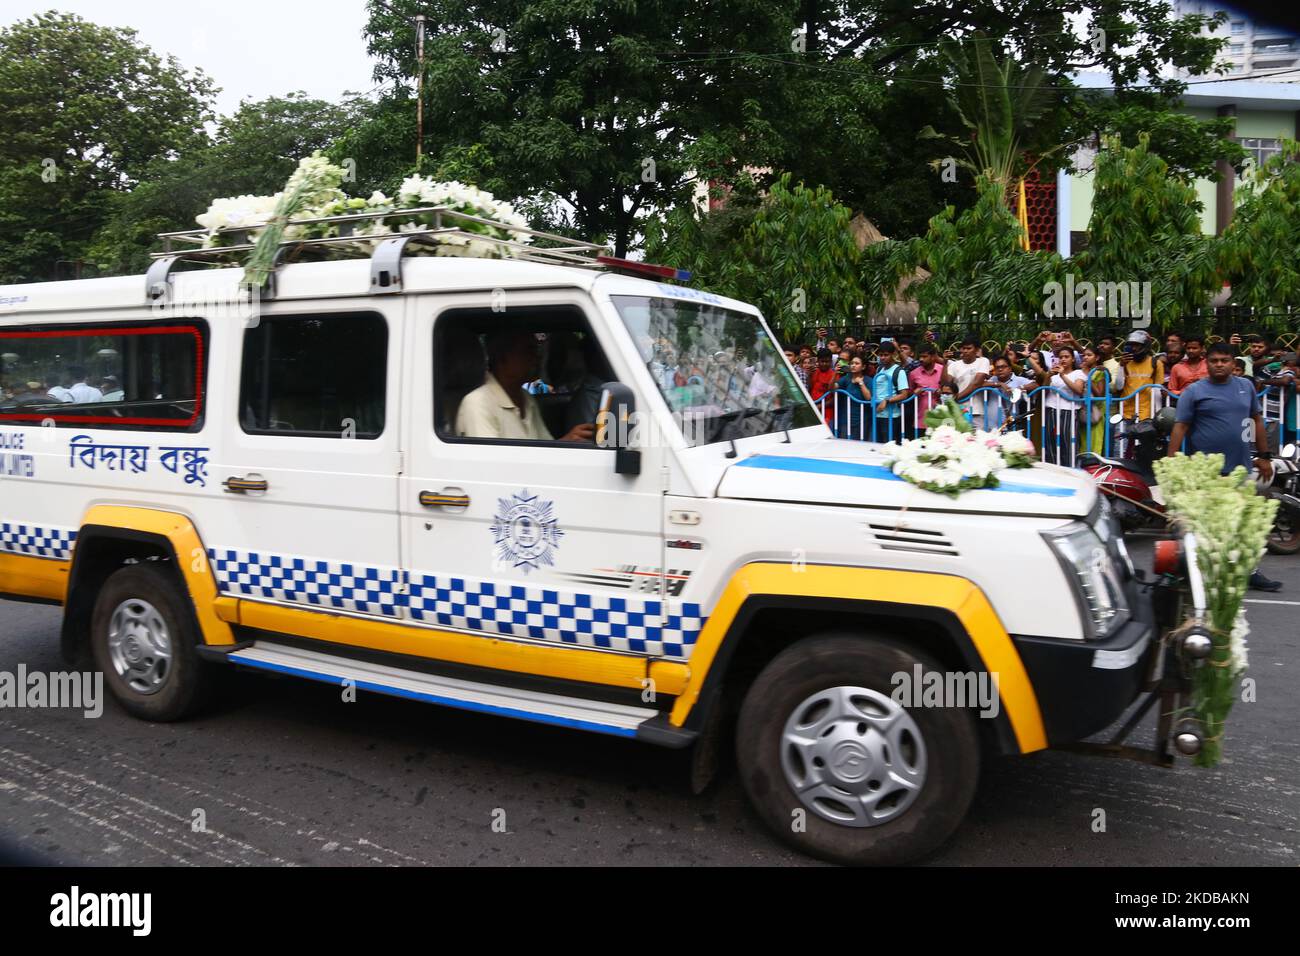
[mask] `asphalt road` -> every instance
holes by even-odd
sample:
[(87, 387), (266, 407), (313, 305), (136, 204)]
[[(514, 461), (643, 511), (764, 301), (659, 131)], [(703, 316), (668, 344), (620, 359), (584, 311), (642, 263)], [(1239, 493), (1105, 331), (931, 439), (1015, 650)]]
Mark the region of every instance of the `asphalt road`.
[[(364, 694), (356, 703), (343, 703), (334, 687), (256, 674), (240, 674), (220, 708), (200, 719), (171, 726), (134, 721), (110, 702), (97, 720), (70, 710), (0, 709), (0, 842), (54, 862), (99, 865), (682, 865), (811, 864), (772, 839), (746, 804), (735, 773), (728, 773), (702, 796), (691, 795), (682, 755), (634, 743)], [(1285, 865), (1300, 863), (1300, 583), (1300, 558), (1266, 558), (1264, 570), (1287, 585), (1279, 595), (1251, 594), (1250, 674), (1258, 681), (1257, 702), (1237, 705), (1230, 721), (1222, 766), (1210, 772), (1183, 762), (1171, 771), (1127, 761), (1056, 752), (986, 761), (978, 796), (963, 827), (931, 865)], [(0, 602), (0, 671), (64, 669), (57, 647), (58, 609)], [(1105, 832), (1095, 832), (1096, 809), (1105, 810)]]

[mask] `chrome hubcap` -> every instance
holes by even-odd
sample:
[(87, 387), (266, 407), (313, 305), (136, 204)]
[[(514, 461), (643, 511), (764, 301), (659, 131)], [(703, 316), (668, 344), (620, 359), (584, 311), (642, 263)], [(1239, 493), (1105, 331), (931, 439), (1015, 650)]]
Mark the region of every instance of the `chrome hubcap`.
[(172, 647), (168, 630), (164, 620), (155, 607), (145, 600), (129, 599), (119, 604), (111, 615), (108, 631), (108, 649), (110, 659), (117, 674), (137, 693), (148, 695), (160, 691), (171, 673)]
[(796, 707), (784, 726), (781, 759), (786, 781), (806, 808), (832, 823), (856, 827), (877, 826), (897, 818), (909, 808), (924, 787), (926, 772), (926, 749), (916, 721), (898, 704), (883, 694), (865, 688), (841, 686), (815, 693)]

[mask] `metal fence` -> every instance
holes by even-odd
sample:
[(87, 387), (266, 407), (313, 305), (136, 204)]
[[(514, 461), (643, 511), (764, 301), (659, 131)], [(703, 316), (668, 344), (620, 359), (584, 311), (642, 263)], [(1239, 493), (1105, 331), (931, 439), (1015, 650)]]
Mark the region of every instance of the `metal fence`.
[[(1176, 406), (1177, 398), (1162, 385), (1149, 384), (1119, 396), (1111, 396), (1110, 375), (1104, 374), (1104, 395), (1077, 396), (1050, 385), (1024, 391), (1015, 399), (1002, 387), (980, 387), (959, 403), (975, 426), (992, 431), (1019, 430), (1034, 443), (1043, 461), (1074, 467), (1079, 455), (1088, 450), (1106, 457), (1125, 457), (1129, 450), (1121, 445), (1111, 421), (1116, 415), (1127, 421), (1149, 419), (1166, 406)], [(924, 429), (924, 413), (947, 397), (932, 389), (915, 390), (909, 398), (881, 410), (877, 404), (850, 392), (838, 389), (827, 393), (815, 401), (823, 418), (839, 438), (877, 442), (891, 442), (918, 437)], [(1274, 442), (1292, 440), (1300, 414), (1300, 393), (1278, 386), (1269, 386), (1260, 395), (1266, 423), (1275, 428)]]

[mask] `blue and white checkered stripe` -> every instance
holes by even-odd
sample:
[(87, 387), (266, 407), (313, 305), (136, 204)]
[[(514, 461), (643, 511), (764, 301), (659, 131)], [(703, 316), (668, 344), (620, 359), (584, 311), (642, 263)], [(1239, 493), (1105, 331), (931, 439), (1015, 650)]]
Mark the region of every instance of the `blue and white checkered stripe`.
[(219, 590), (231, 594), (390, 617), (399, 616), (403, 596), (400, 586), (403, 576), (401, 569), (370, 566), (263, 552), (252, 552), (213, 548), (208, 551)]
[(671, 602), (666, 617), (661, 619), (662, 600), (528, 586), (448, 575), (410, 574), (396, 568), (376, 567), (261, 552), (214, 548), (208, 551), (220, 592), (227, 594), (395, 618), (408, 606), (413, 621), (503, 636), (529, 638), (570, 646), (604, 649), (675, 659), (688, 659), (705, 619), (698, 604)]
[(413, 573), (410, 577), (409, 603), (411, 619), (505, 636), (526, 637), (568, 645), (604, 649), (681, 659), (688, 658), (704, 621), (699, 604), (682, 603), (677, 614), (671, 604), (665, 623), (660, 624), (662, 601), (519, 585), (462, 577)]
[(78, 533), (77, 529), (34, 525), (20, 523), (0, 522), (0, 552), (64, 560), (69, 559)]

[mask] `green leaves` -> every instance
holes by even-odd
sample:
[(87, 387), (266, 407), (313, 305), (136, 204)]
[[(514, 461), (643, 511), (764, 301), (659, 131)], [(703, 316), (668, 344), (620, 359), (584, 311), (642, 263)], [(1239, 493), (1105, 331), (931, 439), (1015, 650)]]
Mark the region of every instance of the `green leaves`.
[(1217, 265), (1223, 277), (1232, 287), (1232, 300), (1235, 304), (1268, 309), (1300, 302), (1300, 163), (1300, 144), (1284, 139), (1282, 152), (1254, 172), (1238, 192), (1239, 204), (1232, 222), (1220, 237), (1217, 250)]
[(811, 321), (840, 322), (850, 319), (862, 298), (860, 254), (849, 227), (850, 211), (836, 202), (828, 189), (795, 184), (787, 173), (774, 182), (766, 197), (760, 200), (749, 183), (740, 188), (721, 211), (701, 216), (690, 206), (679, 208), (647, 227), (647, 259), (692, 270), (703, 288), (757, 304), (774, 327), (791, 336)]
[(176, 156), (201, 143), (213, 92), (212, 83), (198, 71), (187, 72), (172, 58), (164, 60), (138, 42), (134, 31), (102, 27), (68, 14), (46, 13), (0, 30), (0, 175), (0, 282), (55, 278), (59, 260), (79, 260), (87, 257), (91, 238), (105, 220), (116, 196), (141, 180), (155, 158)]

